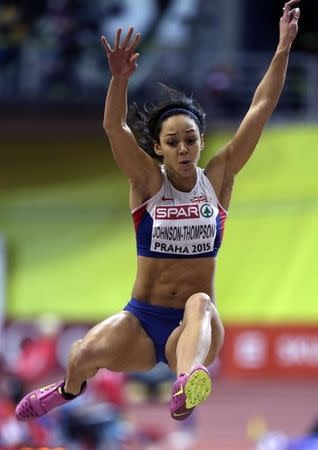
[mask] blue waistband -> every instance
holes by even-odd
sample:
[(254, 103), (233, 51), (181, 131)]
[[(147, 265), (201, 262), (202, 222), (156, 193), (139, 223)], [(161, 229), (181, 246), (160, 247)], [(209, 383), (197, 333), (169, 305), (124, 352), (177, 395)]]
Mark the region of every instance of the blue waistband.
[(179, 318), (179, 315), (184, 313), (184, 308), (180, 308), (164, 307), (156, 305), (149, 304), (145, 302), (138, 300), (132, 297), (129, 303), (133, 306), (142, 310), (162, 315), (165, 315), (170, 317), (174, 315), (178, 316)]

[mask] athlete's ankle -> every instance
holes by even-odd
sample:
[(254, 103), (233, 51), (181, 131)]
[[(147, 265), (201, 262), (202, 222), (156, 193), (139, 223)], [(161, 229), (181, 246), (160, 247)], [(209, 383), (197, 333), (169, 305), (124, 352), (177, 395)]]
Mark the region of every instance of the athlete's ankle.
[(61, 387), (61, 392), (63, 397), (66, 399), (70, 400), (75, 398), (81, 394), (85, 388), (87, 384), (87, 381), (84, 381), (81, 386), (79, 390), (77, 389), (78, 390), (71, 389), (68, 385), (66, 388), (66, 381), (64, 381), (64, 383)]
[(182, 370), (179, 370), (177, 373), (177, 377), (181, 376), (182, 375), (188, 375), (192, 373), (195, 370), (199, 368), (202, 368), (207, 370), (207, 367), (203, 364), (189, 364), (191, 365), (186, 365), (182, 367)]

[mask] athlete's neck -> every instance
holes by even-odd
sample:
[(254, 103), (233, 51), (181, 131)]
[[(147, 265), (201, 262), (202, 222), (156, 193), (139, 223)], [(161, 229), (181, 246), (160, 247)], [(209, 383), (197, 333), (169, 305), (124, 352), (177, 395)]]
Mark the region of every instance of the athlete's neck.
[(194, 187), (197, 181), (197, 172), (196, 170), (187, 176), (182, 176), (176, 172), (165, 166), (165, 171), (169, 180), (174, 188), (182, 192), (191, 192), (191, 191)]

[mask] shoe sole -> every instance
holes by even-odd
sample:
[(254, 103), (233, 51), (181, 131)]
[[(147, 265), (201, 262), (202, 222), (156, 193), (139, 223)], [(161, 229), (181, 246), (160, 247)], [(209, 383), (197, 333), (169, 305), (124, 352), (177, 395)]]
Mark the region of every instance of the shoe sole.
[(211, 393), (212, 387), (211, 379), (208, 373), (205, 370), (199, 369), (194, 372), (194, 373), (190, 375), (185, 385), (186, 404), (186, 408), (190, 409), (195, 407), (207, 399)]

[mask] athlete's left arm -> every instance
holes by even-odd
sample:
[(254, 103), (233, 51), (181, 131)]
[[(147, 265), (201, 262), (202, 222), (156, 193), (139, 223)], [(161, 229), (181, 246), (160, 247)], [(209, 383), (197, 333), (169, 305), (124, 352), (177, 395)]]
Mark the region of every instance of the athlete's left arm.
[[(292, 0), (285, 4), (283, 16), (280, 20), (280, 37), (278, 46), (274, 56), (266, 73), (256, 90), (250, 107), (242, 122), (232, 140), (225, 145), (210, 161), (207, 166), (205, 172), (207, 176), (213, 184), (216, 192), (221, 202), (223, 196), (228, 197), (228, 193), (231, 189), (235, 176), (247, 162), (251, 156), (257, 144), (266, 123), (271, 116), (277, 104), (284, 85), (291, 45), (297, 35), (298, 27), (298, 21), (300, 13), (299, 8), (291, 9), (293, 4), (300, 0)], [(228, 203), (226, 197), (222, 203)]]

